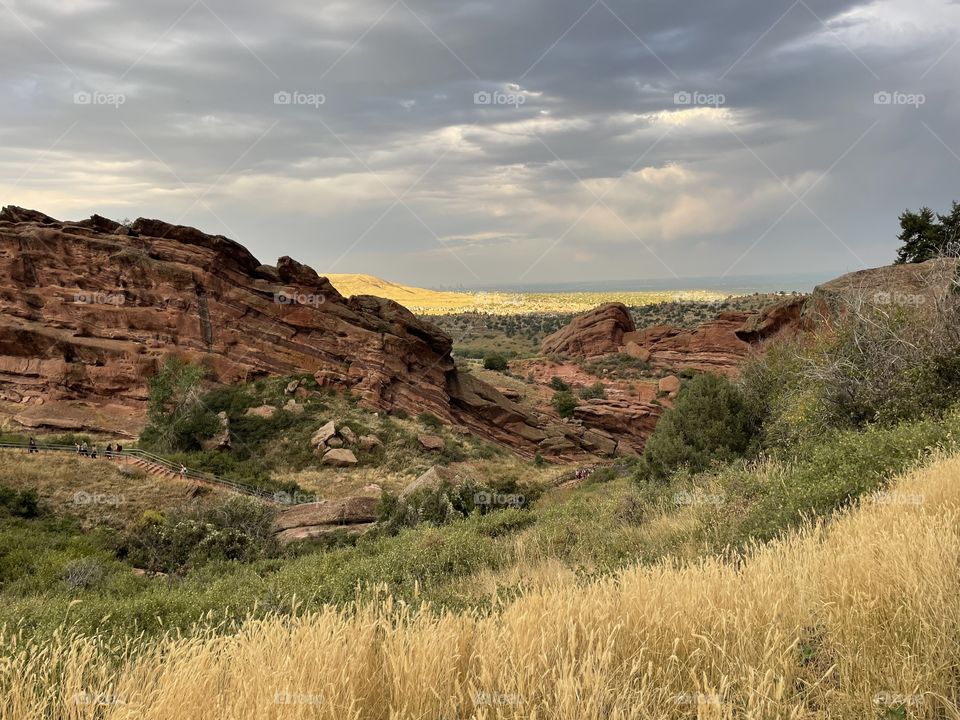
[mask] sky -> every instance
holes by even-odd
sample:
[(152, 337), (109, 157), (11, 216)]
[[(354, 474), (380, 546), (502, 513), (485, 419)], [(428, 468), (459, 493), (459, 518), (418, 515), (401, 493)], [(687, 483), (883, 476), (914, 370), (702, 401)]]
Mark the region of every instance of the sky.
[(462, 0), (259, 0), (0, 0), (0, 203), (33, 208), (62, 219), (153, 217), (225, 235), (245, 245), (265, 263), (287, 254), (324, 272), (373, 274), (395, 281), (434, 287), (841, 272), (887, 264), (895, 257), (898, 213), (925, 204), (942, 211), (960, 197), (960, 0)]

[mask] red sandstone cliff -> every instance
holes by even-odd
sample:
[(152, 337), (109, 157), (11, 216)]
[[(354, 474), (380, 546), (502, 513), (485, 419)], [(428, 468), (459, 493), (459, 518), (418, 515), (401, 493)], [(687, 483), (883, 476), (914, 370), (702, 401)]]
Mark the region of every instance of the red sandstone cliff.
[(213, 381), (231, 383), (269, 374), (312, 373), (322, 384), (352, 391), (369, 410), (426, 412), (527, 455), (551, 449), (546, 438), (565, 437), (564, 451), (585, 449), (574, 429), (547, 427), (489, 385), (457, 372), (451, 358), (451, 339), (395, 302), (370, 296), (344, 298), (326, 278), (286, 256), (274, 266), (264, 265), (237, 242), (190, 228), (142, 218), (127, 227), (98, 216), (79, 222), (61, 222), (37, 212), (9, 206), (0, 212), (0, 400), (16, 404), (24, 424), (135, 430), (143, 414), (147, 380), (166, 356), (174, 354), (209, 367)]

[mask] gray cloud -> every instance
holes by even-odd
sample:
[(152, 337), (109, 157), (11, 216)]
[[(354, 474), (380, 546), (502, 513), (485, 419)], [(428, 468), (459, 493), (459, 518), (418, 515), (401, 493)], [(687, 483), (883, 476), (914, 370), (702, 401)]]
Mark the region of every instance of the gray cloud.
[[(944, 0), (833, 0), (649, 3), (622, 0), (447, 3), (436, 0), (312, 3), (305, 0), (161, 2), (5, 0), (0, 5), (0, 199), (60, 216), (155, 216), (229, 234), (267, 261), (282, 253), (296, 256), (324, 271), (368, 272), (420, 284), (468, 284), (843, 270), (890, 261), (900, 209), (957, 200), (960, 142), (955, 75), (960, 63), (960, 5)], [(923, 105), (876, 105), (875, 92), (923, 94)], [(288, 104), (274, 104), (279, 92), (301, 93)], [(682, 92), (703, 95), (690, 104), (676, 104)], [(700, 106), (712, 94), (724, 101)], [(78, 92), (93, 99), (76, 105)]]

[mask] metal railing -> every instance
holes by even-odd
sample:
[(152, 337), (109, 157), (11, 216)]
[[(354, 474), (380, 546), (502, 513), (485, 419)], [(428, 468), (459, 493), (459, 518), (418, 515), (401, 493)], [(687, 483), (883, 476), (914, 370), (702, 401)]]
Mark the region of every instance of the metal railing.
[[(117, 460), (128, 460), (139, 459), (144, 462), (173, 473), (178, 477), (219, 486), (234, 492), (261, 498), (273, 502), (278, 502), (276, 493), (239, 483), (207, 472), (186, 468), (165, 458), (137, 448), (124, 448), (122, 452), (98, 450), (98, 459)], [(83, 455), (75, 445), (61, 445), (37, 443), (34, 447), (39, 451), (63, 452)], [(30, 444), (10, 443), (0, 443), (0, 449), (15, 449), (29, 452), (31, 448)]]

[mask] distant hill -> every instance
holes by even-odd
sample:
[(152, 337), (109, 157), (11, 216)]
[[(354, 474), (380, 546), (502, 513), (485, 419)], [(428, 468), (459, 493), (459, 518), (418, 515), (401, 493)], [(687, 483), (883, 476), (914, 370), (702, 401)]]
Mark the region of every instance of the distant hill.
[(411, 309), (428, 308), (432, 310), (466, 308), (476, 304), (476, 299), (473, 295), (465, 293), (437, 291), (403, 285), (366, 274), (325, 274), (338, 291), (347, 296), (362, 295), (372, 295), (394, 300)]

